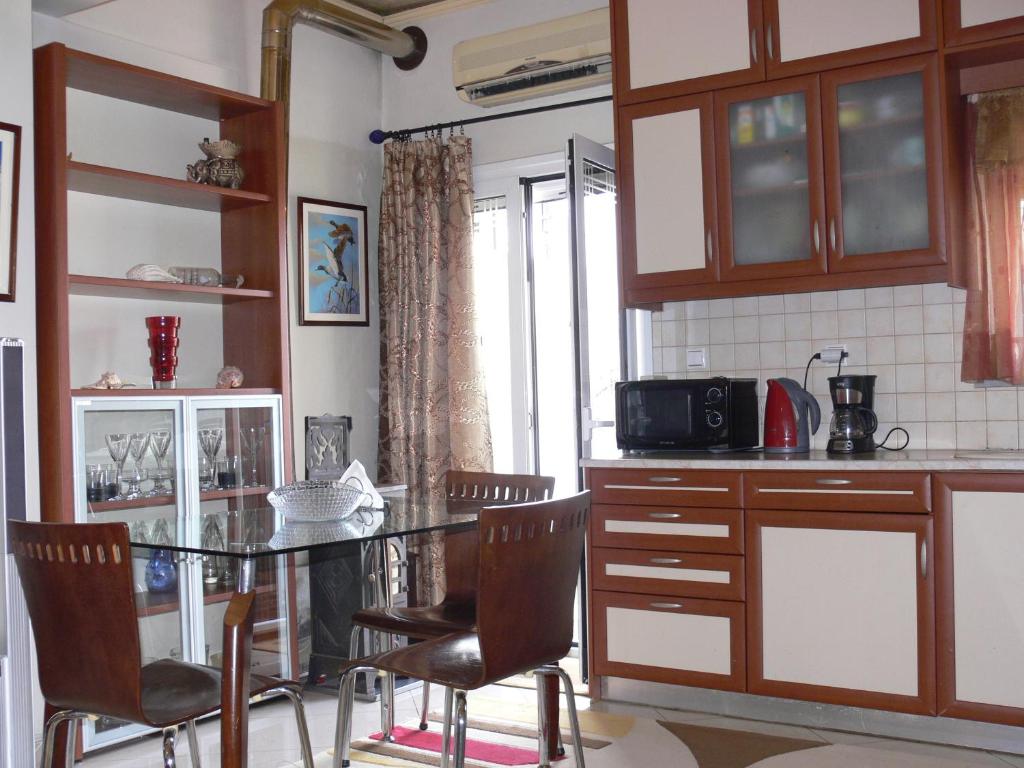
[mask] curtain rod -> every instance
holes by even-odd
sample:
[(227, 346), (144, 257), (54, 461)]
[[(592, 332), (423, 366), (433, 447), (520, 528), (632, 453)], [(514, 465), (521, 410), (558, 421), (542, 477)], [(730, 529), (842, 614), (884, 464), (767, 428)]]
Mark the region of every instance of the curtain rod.
[(369, 140), (375, 144), (380, 144), (389, 139), (408, 139), (413, 134), (431, 131), (441, 131), (478, 123), (550, 111), (610, 101), (613, 97), (609, 95), (551, 105), (507, 112), (503, 113), (417, 127), (413, 128), (388, 131), (377, 129), (369, 133)]

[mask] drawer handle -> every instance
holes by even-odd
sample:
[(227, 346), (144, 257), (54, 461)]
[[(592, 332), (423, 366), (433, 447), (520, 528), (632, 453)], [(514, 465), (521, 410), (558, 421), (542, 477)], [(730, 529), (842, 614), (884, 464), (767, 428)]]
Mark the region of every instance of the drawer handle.
[(848, 485), (853, 483), (853, 481), (849, 479), (831, 478), (820, 478), (815, 480), (816, 483), (820, 485), (829, 485), (833, 486), (842, 485)]
[(650, 562), (654, 564), (659, 564), (672, 565), (679, 564), (683, 561), (678, 558), (654, 557), (650, 558)]
[(648, 479), (649, 482), (660, 483), (671, 483), (680, 482), (682, 478), (674, 476), (650, 476)]
[(677, 603), (663, 602), (651, 602), (650, 605), (651, 608), (665, 609), (680, 609), (683, 607), (682, 604)]
[(678, 519), (682, 517), (681, 513), (657, 512), (649, 513), (649, 517), (657, 519)]

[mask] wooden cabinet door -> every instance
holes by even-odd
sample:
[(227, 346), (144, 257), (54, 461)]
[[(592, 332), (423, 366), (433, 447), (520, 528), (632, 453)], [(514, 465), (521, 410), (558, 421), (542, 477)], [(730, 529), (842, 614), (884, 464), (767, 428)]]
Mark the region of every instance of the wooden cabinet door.
[(828, 72), (821, 75), (827, 214), (826, 239), (830, 272), (864, 271), (940, 264), (945, 261), (942, 148), (941, 144), (937, 54), (927, 54), (900, 60)]
[(748, 690), (752, 693), (922, 714), (935, 714), (933, 573), (928, 556), (931, 546), (931, 518), (913, 515), (774, 511), (752, 510), (747, 513)]
[(614, 87), (617, 104), (627, 104), (704, 91), (763, 80), (765, 74), (762, 35), (762, 0), (729, 0), (725, 2), (708, 2), (704, 0), (611, 0), (613, 44)]
[(721, 91), (715, 94), (716, 167), (718, 176), (718, 203), (720, 242), (719, 274), (723, 280), (745, 280), (823, 274), (826, 269), (824, 234), (824, 202), (818, 77), (812, 76)]
[(594, 591), (592, 595), (594, 658), (594, 674), (742, 692), (746, 688), (743, 603), (651, 595)]
[(774, 78), (827, 70), (832, 68), (920, 53), (936, 49), (936, 14), (934, 0), (771, 0), (765, 0), (765, 27), (766, 62), (768, 77)]
[(946, 46), (955, 46), (1015, 35), (1024, 34), (1024, 2), (1020, 0), (943, 0), (943, 20)]
[(713, 102), (711, 94), (700, 94), (622, 108), (618, 110), (618, 136), (622, 274), (624, 291), (685, 284), (711, 282), (716, 278), (715, 255), (717, 248), (713, 125), (712, 120)]
[(1024, 727), (1024, 580), (1024, 560), (1020, 552), (1024, 534), (1024, 477), (1019, 474), (940, 474), (935, 479), (937, 559), (938, 714)]

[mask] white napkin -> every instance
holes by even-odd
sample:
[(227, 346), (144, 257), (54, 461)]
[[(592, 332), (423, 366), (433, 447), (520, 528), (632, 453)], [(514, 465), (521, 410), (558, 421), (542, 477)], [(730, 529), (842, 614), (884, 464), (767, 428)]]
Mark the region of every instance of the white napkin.
[(375, 509), (381, 509), (385, 506), (382, 496), (376, 490), (369, 480), (364, 467), (358, 460), (353, 460), (340, 479), (338, 483), (349, 485), (363, 491), (370, 498), (370, 506)]

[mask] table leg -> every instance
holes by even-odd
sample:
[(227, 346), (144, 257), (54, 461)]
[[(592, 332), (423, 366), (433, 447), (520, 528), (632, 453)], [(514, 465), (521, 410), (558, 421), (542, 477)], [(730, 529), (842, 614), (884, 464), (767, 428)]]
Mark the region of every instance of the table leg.
[[(382, 728), (383, 741), (393, 741), (395, 688), (393, 674), (385, 671), (381, 680), (381, 699), (383, 719)], [(380, 539), (380, 580), (382, 599), (382, 608), (391, 608), (393, 604), (391, 548), (387, 539)], [(382, 650), (392, 650), (394, 646), (394, 636), (389, 633), (379, 633), (387, 646)]]
[(254, 585), (254, 561), (244, 558), (240, 563), (240, 570), (236, 592), (230, 601), (224, 617), (221, 707), (221, 768), (247, 768), (247, 751), (250, 669), (250, 661), (254, 619), (253, 610), (255, 598)]

